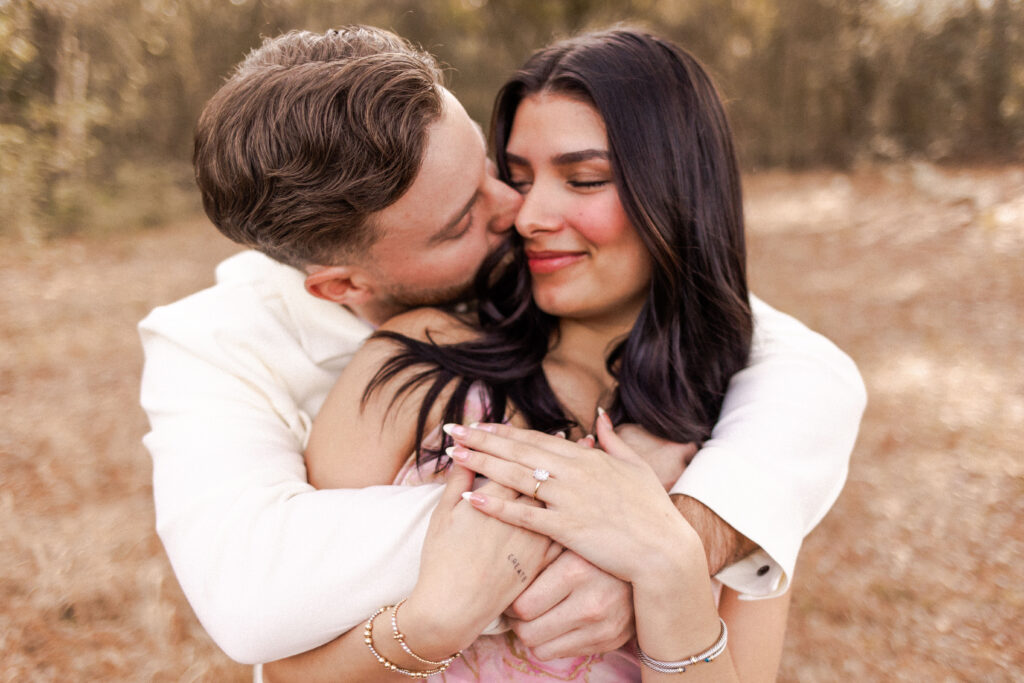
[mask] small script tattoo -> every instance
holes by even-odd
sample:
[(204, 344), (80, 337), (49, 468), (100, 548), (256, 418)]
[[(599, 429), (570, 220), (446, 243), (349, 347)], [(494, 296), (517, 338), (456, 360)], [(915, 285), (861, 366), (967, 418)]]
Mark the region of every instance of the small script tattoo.
[(506, 557), (513, 567), (516, 573), (519, 577), (522, 583), (526, 583), (528, 581), (528, 577), (526, 573), (522, 568), (518, 559), (511, 553)]

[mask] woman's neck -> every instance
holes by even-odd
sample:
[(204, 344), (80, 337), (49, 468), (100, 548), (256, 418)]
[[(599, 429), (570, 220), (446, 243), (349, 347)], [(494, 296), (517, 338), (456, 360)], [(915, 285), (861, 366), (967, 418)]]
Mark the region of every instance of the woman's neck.
[(562, 405), (579, 424), (583, 433), (573, 436), (578, 437), (592, 430), (597, 406), (607, 407), (616, 385), (615, 380), (607, 370), (606, 359), (613, 346), (627, 335), (631, 326), (599, 324), (562, 318), (559, 324), (557, 343), (549, 352), (544, 361), (544, 369), (552, 388)]

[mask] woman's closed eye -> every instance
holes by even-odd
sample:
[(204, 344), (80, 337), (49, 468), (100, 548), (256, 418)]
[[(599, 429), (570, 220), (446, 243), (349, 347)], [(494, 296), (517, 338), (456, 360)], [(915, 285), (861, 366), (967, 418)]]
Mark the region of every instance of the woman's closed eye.
[(594, 189), (607, 186), (611, 181), (607, 179), (595, 179), (593, 180), (571, 180), (567, 181), (570, 187), (577, 189)]
[[(611, 181), (607, 179), (581, 180), (575, 180), (571, 179), (566, 181), (567, 185), (575, 190), (589, 190), (602, 188), (608, 185)], [(521, 194), (526, 194), (532, 188), (533, 182), (531, 179), (518, 179), (512, 178), (507, 182), (511, 187)]]
[(508, 185), (521, 194), (527, 193), (532, 185), (532, 179), (518, 179), (514, 177), (508, 181)]

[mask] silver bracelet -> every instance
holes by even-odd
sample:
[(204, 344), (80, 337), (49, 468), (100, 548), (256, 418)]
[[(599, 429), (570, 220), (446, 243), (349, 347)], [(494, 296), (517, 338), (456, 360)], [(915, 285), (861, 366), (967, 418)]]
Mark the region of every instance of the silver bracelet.
[(710, 662), (723, 653), (727, 645), (728, 633), (725, 622), (720, 617), (721, 632), (717, 641), (705, 651), (682, 660), (676, 661), (663, 661), (654, 659), (642, 651), (637, 641), (635, 648), (635, 653), (641, 663), (650, 669), (660, 673), (685, 673), (686, 667), (701, 662)]

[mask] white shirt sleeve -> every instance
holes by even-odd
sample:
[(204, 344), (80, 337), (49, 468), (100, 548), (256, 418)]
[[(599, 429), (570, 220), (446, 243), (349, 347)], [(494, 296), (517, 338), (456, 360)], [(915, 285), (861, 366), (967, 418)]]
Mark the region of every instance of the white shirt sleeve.
[[(171, 331), (188, 326), (156, 312), (140, 326), (146, 358), (140, 398), (150, 418), (151, 432), (143, 439), (152, 457), (157, 530), (185, 594), (207, 632), (229, 657), (245, 664), (267, 661), (309, 650), (359, 624), (380, 605), (393, 603), (408, 594), (415, 582), (426, 525), (442, 491), (438, 485), (316, 491), (306, 481), (302, 439), (293, 414), (282, 411), (272, 389), (285, 383), (291, 369), (285, 357), (278, 368), (266, 367), (257, 354), (246, 358), (244, 345), (222, 344), (215, 331), (195, 331), (195, 344)], [(255, 329), (253, 344), (267, 349), (280, 342)]]
[(755, 330), (749, 365), (732, 377), (719, 419), (710, 437), (671, 491), (697, 499), (761, 548), (748, 558), (722, 570), (715, 578), (749, 598), (770, 597), (783, 593), (788, 587), (803, 538), (822, 519), (837, 498), (846, 479), (848, 463), (866, 403), (865, 386), (852, 360), (828, 340), (752, 296)]

